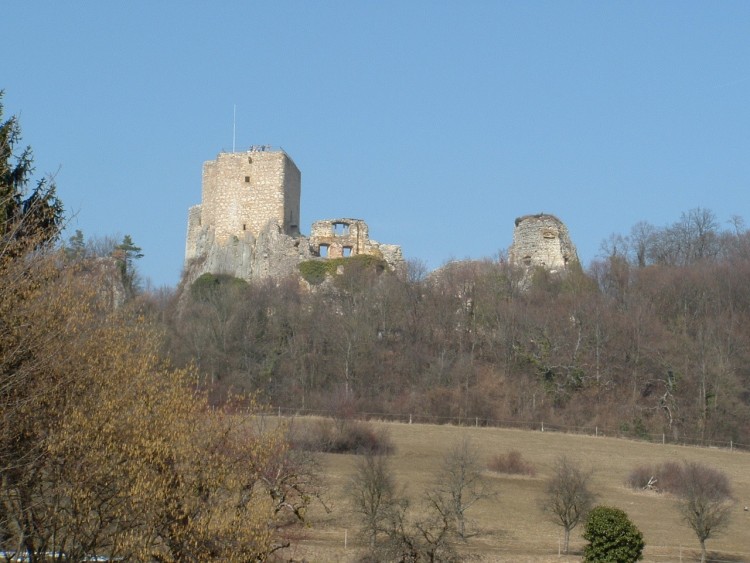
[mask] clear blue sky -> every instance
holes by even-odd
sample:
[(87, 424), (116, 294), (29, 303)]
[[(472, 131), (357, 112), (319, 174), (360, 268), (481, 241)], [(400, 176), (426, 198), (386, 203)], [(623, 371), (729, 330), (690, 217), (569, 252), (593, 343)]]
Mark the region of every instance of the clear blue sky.
[(451, 259), (491, 257), (511, 243), (515, 217), (531, 213), (554, 213), (567, 224), (584, 266), (597, 256), (602, 240), (643, 220), (664, 227), (695, 206), (711, 209), (723, 223), (738, 214), (750, 222), (750, 2), (637, 2), (273, 1), (61, 1), (8, 0), (0, 8), (5, 48), (0, 64), (0, 88), (5, 90), (6, 115), (20, 114), (25, 140), (35, 151), (38, 173), (56, 172), (59, 193), (72, 217), (70, 229), (81, 229), (87, 237), (130, 234), (145, 253), (140, 270), (156, 286), (176, 284), (182, 268), (187, 209), (200, 201), (202, 163), (232, 148), (233, 107), (236, 103), (236, 148), (263, 143), (285, 148), (302, 172), (301, 230), (307, 234), (313, 220), (341, 217), (365, 218), (374, 240), (402, 245), (406, 258), (423, 260), (432, 269)]

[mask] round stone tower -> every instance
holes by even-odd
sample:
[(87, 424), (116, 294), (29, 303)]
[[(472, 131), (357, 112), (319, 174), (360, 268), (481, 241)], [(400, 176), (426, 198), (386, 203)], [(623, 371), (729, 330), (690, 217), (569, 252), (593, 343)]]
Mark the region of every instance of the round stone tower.
[(565, 271), (573, 262), (578, 263), (578, 256), (565, 225), (559, 219), (553, 215), (541, 213), (541, 214), (523, 216), (516, 219), (512, 245), (509, 250), (509, 260), (511, 264), (528, 268), (541, 267), (553, 273)]

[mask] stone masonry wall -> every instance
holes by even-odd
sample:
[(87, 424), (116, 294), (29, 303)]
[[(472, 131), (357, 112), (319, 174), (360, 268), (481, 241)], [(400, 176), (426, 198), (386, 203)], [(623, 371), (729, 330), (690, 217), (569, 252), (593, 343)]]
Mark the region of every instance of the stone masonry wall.
[(188, 220), (186, 242), (186, 250), (185, 252), (186, 260), (197, 256), (197, 247), (201, 224), (201, 204), (189, 207), (188, 216)]
[(547, 214), (521, 216), (516, 219), (512, 245), (509, 250), (509, 261), (513, 264), (530, 268), (535, 267), (542, 267), (553, 273), (565, 270), (572, 261), (578, 262), (577, 252), (570, 238), (567, 228), (557, 217)]
[(310, 245), (311, 251), (319, 256), (325, 254), (320, 247), (326, 247), (325, 256), (332, 259), (363, 254), (373, 255), (383, 259), (394, 269), (403, 266), (403, 258), (400, 246), (381, 244), (369, 238), (369, 229), (365, 221), (359, 219), (344, 218), (338, 219), (316, 221), (312, 225), (310, 237)]
[(284, 165), (284, 221), (282, 225), (282, 231), (291, 236), (295, 236), (300, 234), (300, 212), (301, 190), (301, 173), (293, 161), (285, 154)]
[(346, 255), (345, 248), (349, 251), (351, 256), (367, 253), (373, 253), (370, 244), (367, 224), (363, 220), (351, 219), (336, 219), (332, 220), (323, 220), (314, 222), (311, 229), (310, 242), (313, 251), (321, 255), (321, 246), (328, 248), (327, 257), (332, 258), (339, 258)]
[(242, 153), (221, 153), (215, 161), (205, 162), (203, 169), (203, 183), (201, 213), (201, 228), (213, 228), (215, 241), (220, 244), (225, 243), (231, 237), (240, 237), (247, 231), (256, 238), (268, 223), (278, 224), (286, 234), (298, 234), (301, 174), (289, 157), (282, 151), (250, 151)]

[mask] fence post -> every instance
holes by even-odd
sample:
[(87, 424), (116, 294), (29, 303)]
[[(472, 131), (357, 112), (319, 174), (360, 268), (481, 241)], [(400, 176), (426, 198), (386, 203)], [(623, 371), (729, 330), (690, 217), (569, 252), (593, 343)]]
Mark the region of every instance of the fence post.
[(278, 416), (280, 419), (281, 415), (281, 408), (279, 405), (278, 410)]
[(730, 452), (733, 452), (733, 440), (730, 440)]
[(663, 432), (662, 437), (662, 443), (664, 446), (665, 442), (665, 435)]
[(478, 427), (478, 417), (475, 417), (475, 427)]
[(542, 420), (541, 425), (541, 431), (544, 432), (544, 423)]
[(409, 414), (409, 424), (412, 424), (412, 414)]
[(598, 437), (598, 426), (596, 426), (595, 429), (595, 436)]

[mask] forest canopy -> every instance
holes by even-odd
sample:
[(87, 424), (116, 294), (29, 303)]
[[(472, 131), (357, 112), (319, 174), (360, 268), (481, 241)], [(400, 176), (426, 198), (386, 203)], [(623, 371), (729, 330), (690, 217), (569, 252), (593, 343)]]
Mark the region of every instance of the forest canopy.
[(541, 421), (567, 427), (591, 426), (635, 436), (703, 443), (712, 441), (750, 443), (750, 285), (750, 235), (738, 217), (723, 231), (711, 210), (693, 209), (665, 228), (639, 223), (626, 235), (612, 235), (602, 244), (602, 257), (583, 269), (559, 277), (540, 269), (534, 272), (530, 289), (521, 281), (525, 274), (502, 259), (450, 263), (429, 275), (414, 263), (405, 275), (366, 267), (349, 269), (311, 291), (292, 279), (277, 284), (221, 285), (206, 299), (187, 298), (166, 317), (169, 330), (169, 352), (179, 365), (198, 364), (200, 383), (218, 403), (232, 389), (259, 391), (268, 402), (284, 408), (329, 411), (344, 405), (359, 412), (424, 415), (429, 420)]

